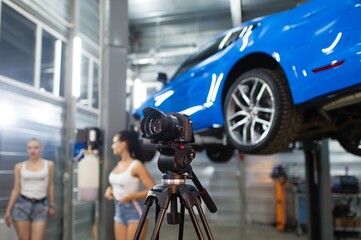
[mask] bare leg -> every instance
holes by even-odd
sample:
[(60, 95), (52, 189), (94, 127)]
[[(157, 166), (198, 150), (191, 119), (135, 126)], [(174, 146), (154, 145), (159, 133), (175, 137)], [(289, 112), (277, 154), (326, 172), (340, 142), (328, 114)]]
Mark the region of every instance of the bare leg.
[(98, 240), (98, 220), (96, 219), (92, 227), (92, 232), (93, 240)]
[(31, 227), (30, 222), (26, 221), (13, 221), (13, 223), (15, 227), (16, 232), (19, 239), (20, 240), (30, 240)]
[(31, 223), (31, 240), (44, 240), (45, 230), (46, 226), (46, 222), (44, 221), (36, 221)]
[(126, 240), (127, 227), (123, 224), (122, 224), (115, 222), (114, 224), (115, 240)]
[[(138, 227), (139, 221), (135, 222), (133, 222), (129, 224), (128, 223), (127, 240), (132, 240), (134, 237), (137, 227)], [(147, 233), (147, 229), (148, 221), (147, 219), (144, 223), (141, 234), (139, 240), (141, 240), (145, 239)]]

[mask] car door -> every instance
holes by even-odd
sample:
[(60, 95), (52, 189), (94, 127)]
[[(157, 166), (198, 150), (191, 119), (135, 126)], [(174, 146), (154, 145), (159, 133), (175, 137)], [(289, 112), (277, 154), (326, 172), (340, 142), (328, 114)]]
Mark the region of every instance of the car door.
[(291, 90), (296, 104), (304, 102), (335, 91), (340, 90), (361, 82), (360, 75), (360, 62), (361, 38), (361, 13), (360, 0), (333, 0), (331, 1), (320, 1), (321, 4), (317, 7), (313, 6), (310, 11), (300, 12), (300, 16), (295, 15), (291, 20), (289, 25), (295, 36), (299, 36), (299, 45), (293, 49), (290, 49), (286, 55), (289, 63), (294, 71), (297, 78), (291, 78), (290, 81)]

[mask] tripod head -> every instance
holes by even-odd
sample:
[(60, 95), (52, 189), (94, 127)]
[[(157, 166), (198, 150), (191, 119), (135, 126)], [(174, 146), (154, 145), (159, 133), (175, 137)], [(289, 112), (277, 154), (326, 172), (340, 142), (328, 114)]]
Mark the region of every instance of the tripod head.
[(189, 144), (172, 143), (167, 145), (156, 145), (156, 148), (161, 154), (158, 160), (158, 167), (161, 172), (165, 174), (168, 172), (172, 172), (177, 174), (182, 175), (186, 173), (191, 170), (190, 162), (196, 157), (195, 152)]
[(158, 168), (163, 174), (163, 180), (169, 183), (175, 182), (174, 180), (181, 180), (180, 182), (184, 183), (186, 178), (192, 179), (208, 209), (213, 213), (217, 211), (217, 208), (207, 191), (202, 185), (194, 173), (190, 164), (196, 155), (190, 144), (194, 142), (194, 137), (192, 129), (192, 122), (188, 115), (177, 113), (172, 113), (168, 115), (154, 108), (146, 108), (143, 110), (144, 118), (141, 122), (142, 137), (149, 139), (152, 143), (156, 144), (156, 148), (161, 154), (158, 160)]

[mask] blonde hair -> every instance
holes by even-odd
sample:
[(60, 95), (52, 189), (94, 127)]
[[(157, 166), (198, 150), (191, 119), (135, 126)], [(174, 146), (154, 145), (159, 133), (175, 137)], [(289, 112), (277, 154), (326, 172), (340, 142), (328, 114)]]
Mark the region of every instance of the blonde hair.
[(38, 142), (41, 147), (42, 145), (42, 141), (37, 138), (33, 137), (34, 138), (30, 138), (26, 143), (26, 146), (29, 142), (33, 141)]

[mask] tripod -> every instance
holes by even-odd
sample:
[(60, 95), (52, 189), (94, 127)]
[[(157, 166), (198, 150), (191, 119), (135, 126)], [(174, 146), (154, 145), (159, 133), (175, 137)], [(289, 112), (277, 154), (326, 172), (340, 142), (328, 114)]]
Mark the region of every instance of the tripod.
[[(196, 207), (208, 239), (214, 240), (201, 205), (201, 196), (209, 209), (213, 214), (218, 209), (205, 189), (204, 189), (190, 166), (190, 162), (195, 156), (195, 152), (188, 146), (181, 145), (181, 148), (177, 143), (165, 146), (158, 146), (160, 152), (164, 151), (169, 153), (169, 149), (176, 154), (173, 158), (160, 156), (158, 160), (158, 168), (164, 173), (162, 179), (162, 184), (158, 184), (152, 187), (149, 191), (145, 202), (145, 206), (135, 234), (134, 239), (138, 240), (150, 208), (155, 201), (156, 205), (156, 220), (151, 239), (159, 239), (159, 232), (166, 212), (170, 204), (171, 206), (170, 211), (167, 215), (167, 222), (170, 224), (179, 224), (178, 240), (183, 239), (185, 207), (189, 214), (198, 238), (203, 240), (204, 238), (194, 211), (192, 207)], [(187, 178), (191, 178), (196, 187), (185, 183)], [(180, 202), (180, 213), (178, 213), (178, 198)]]

